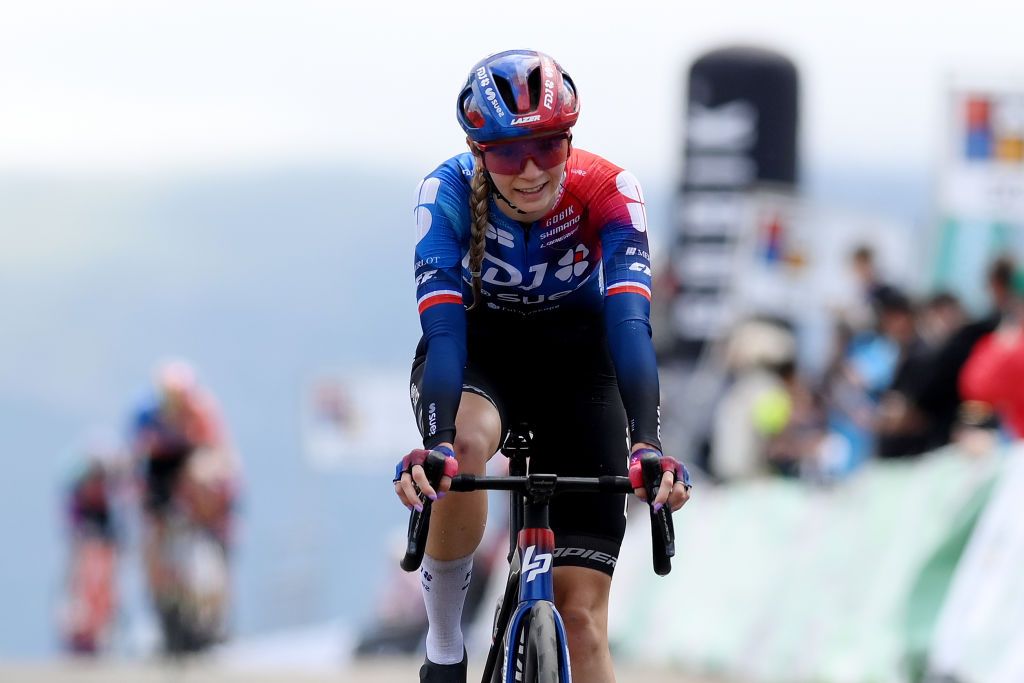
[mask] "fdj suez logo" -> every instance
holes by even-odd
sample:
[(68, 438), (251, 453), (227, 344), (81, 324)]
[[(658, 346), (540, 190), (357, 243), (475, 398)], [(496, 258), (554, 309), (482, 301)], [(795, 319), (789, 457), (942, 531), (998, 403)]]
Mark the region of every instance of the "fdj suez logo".
[(552, 559), (552, 555), (548, 553), (535, 554), (536, 546), (532, 545), (525, 550), (524, 560), (522, 570), (527, 583), (533, 581), (538, 575), (546, 573), (550, 570)]
[[(533, 294), (532, 291), (538, 288), (544, 283), (549, 264), (544, 262), (530, 266), (526, 273), (491, 254), (485, 254), (485, 265), (481, 277), (485, 284), (503, 288), (513, 288), (520, 291), (495, 291), (487, 289), (483, 290), (484, 295), (503, 302), (531, 305), (551, 302), (573, 293), (574, 289), (568, 289), (548, 294)], [(575, 275), (579, 276), (586, 270), (589, 264), (585, 259), (589, 252), (581, 245), (575, 250), (570, 250), (560, 261), (555, 275), (565, 283)], [(463, 269), (468, 269), (469, 258), (468, 252), (462, 262)]]
[(575, 276), (580, 276), (587, 270), (589, 263), (586, 259), (590, 251), (581, 243), (573, 250), (568, 250), (558, 262), (561, 267), (555, 272), (555, 276), (562, 281), (566, 281)]
[(553, 106), (554, 90), (554, 84), (553, 80), (554, 72), (550, 65), (546, 65), (544, 71), (545, 80), (544, 85), (543, 106), (547, 109), (551, 110)]
[(437, 408), (436, 403), (430, 403), (428, 409), (428, 435), (434, 435), (437, 431), (437, 416), (436, 412)]
[(496, 94), (492, 88), (487, 88), (485, 92), (487, 98), (490, 103), (495, 110), (496, 114), (500, 117), (504, 117), (504, 112), (502, 108), (497, 100)]
[(498, 100), (494, 89), (489, 86), (491, 82), (484, 67), (480, 67), (476, 72), (480, 88), (484, 89), (484, 95), (495, 111), (498, 116), (503, 118), (505, 114)]

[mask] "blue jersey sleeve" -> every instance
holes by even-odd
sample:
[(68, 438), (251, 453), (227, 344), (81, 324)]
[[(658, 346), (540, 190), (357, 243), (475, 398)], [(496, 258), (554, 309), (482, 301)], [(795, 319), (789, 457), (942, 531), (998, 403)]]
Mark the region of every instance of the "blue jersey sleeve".
[(418, 308), (426, 353), (420, 400), (421, 413), (417, 416), (425, 447), (431, 448), (442, 442), (454, 442), (455, 420), (461, 396), (463, 372), (466, 360), (466, 314), (463, 300), (462, 261), (468, 247), (469, 212), (467, 172), (472, 173), (472, 168), (463, 157), (457, 157), (442, 165), (417, 187), (415, 214), (418, 239), (415, 252), (415, 271)]
[(605, 330), (620, 392), (627, 415), (631, 441), (648, 443), (660, 448), (660, 388), (650, 322), (651, 273), (645, 208), (639, 184), (629, 171), (621, 171), (609, 185), (607, 195), (597, 203), (602, 216), (601, 240), (603, 265), (606, 283), (604, 307)]
[(132, 443), (143, 434), (149, 431), (156, 430), (159, 426), (159, 408), (155, 399), (147, 399), (142, 403), (132, 412), (128, 426), (128, 433), (129, 439)]

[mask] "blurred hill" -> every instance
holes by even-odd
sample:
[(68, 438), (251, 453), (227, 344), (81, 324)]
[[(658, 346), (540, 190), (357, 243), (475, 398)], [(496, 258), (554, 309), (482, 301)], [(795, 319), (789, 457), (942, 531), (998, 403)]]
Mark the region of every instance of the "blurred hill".
[[(0, 480), (0, 534), (23, 558), (0, 565), (0, 596), (19, 619), (0, 618), (0, 652), (35, 653), (46, 651), (60, 568), (59, 479), (76, 440), (97, 424), (123, 431), (133, 402), (143, 395), (154, 361), (169, 354), (190, 357), (221, 401), (229, 427), (247, 464), (247, 491), (240, 574), (240, 626), (246, 630), (277, 623), (329, 616), (341, 605), (329, 595), (306, 595), (305, 590), (337, 590), (355, 595), (354, 611), (365, 607), (371, 595), (331, 576), (341, 546), (342, 494), (349, 483), (314, 477), (300, 462), (299, 409), (304, 381), (325, 368), (406, 364), (418, 334), (411, 279), (413, 235), (409, 214), (416, 177), (319, 168), (173, 178), (12, 176), (0, 178), (0, 310), (4, 311), (0, 341), (0, 439), (9, 470)], [(346, 542), (379, 542), (376, 526), (354, 527)], [(324, 554), (314, 562), (311, 555), (320, 543)]]

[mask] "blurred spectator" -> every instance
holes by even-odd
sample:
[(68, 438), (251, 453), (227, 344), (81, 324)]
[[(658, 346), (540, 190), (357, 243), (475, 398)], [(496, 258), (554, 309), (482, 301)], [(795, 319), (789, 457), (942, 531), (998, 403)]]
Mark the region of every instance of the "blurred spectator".
[(958, 298), (949, 292), (941, 292), (932, 296), (924, 305), (918, 325), (919, 332), (926, 345), (930, 348), (938, 348), (944, 343), (967, 322), (966, 314)]
[(118, 548), (118, 537), (114, 516), (114, 492), (120, 470), (119, 451), (114, 441), (103, 436), (91, 436), (73, 466), (64, 492), (70, 541), (66, 591), (60, 615), (59, 625), (63, 641), (69, 650), (77, 654), (94, 654), (101, 650), (108, 639), (116, 611), (116, 559)]
[[(841, 334), (837, 335), (836, 358), (823, 386), (822, 393), (825, 399), (830, 437), (827, 442), (818, 477), (828, 480), (847, 475), (861, 466), (874, 452), (877, 408), (883, 394), (891, 385), (901, 353), (899, 344), (882, 333), (878, 321), (871, 329), (857, 333), (847, 325), (841, 325)], [(872, 306), (873, 319), (878, 320), (881, 314), (881, 306)]]
[(770, 473), (774, 469), (769, 457), (769, 445), (772, 439), (783, 431), (790, 420), (792, 405), (782, 372), (795, 366), (796, 343), (793, 333), (784, 326), (768, 320), (751, 320), (739, 325), (728, 338), (725, 349), (725, 365), (733, 380), (722, 397), (715, 413), (709, 465), (714, 476), (723, 480), (732, 480), (755, 477)]
[(922, 375), (922, 380), (917, 386), (908, 388), (907, 399), (930, 420), (938, 444), (950, 443), (959, 422), (959, 412), (962, 399), (958, 382), (961, 371), (975, 345), (981, 338), (995, 330), (1010, 302), (1014, 269), (1013, 259), (1004, 256), (997, 259), (990, 266), (987, 273), (987, 286), (992, 308), (984, 317), (967, 323), (951, 333), (946, 340), (933, 350)]
[(1016, 273), (1012, 279), (1012, 291), (1005, 302), (1000, 323), (996, 330), (982, 338), (974, 347), (961, 373), (960, 386), (964, 399), (983, 402), (993, 406), (1000, 416), (1005, 426), (1014, 438), (1024, 438), (1024, 271)]
[(1005, 312), (1014, 305), (1015, 291), (1015, 282), (1018, 274), (1016, 261), (1012, 255), (1006, 254), (993, 261), (988, 272), (988, 287), (993, 307), (997, 313)]
[(374, 602), (375, 610), (372, 621), (359, 635), (354, 652), (361, 657), (416, 653), (422, 646), (428, 625), (425, 607), (420, 596), (421, 590), (419, 572), (406, 572), (398, 566), (405, 553), (407, 540), (404, 528), (401, 533), (392, 538), (388, 544), (389, 552), (389, 574), (381, 582), (382, 588)]
[(856, 332), (868, 330), (872, 328), (875, 323), (875, 310), (879, 294), (884, 291), (887, 286), (879, 274), (875, 258), (874, 250), (870, 246), (860, 245), (853, 250), (850, 255), (850, 266), (857, 284), (857, 299), (854, 304), (842, 313), (843, 322)]
[(916, 388), (924, 382), (928, 367), (928, 348), (918, 332), (915, 307), (906, 295), (893, 288), (883, 288), (877, 295), (877, 303), (880, 333), (897, 351), (891, 382), (880, 398), (875, 419), (876, 439), (876, 455), (887, 458), (921, 454), (937, 445), (928, 416), (919, 411), (910, 397), (916, 394)]
[(776, 470), (783, 475), (809, 477), (817, 479), (824, 455), (826, 428), (825, 412), (821, 399), (802, 378), (794, 363), (779, 366), (778, 371), (786, 390), (785, 400), (788, 408), (788, 419), (780, 431), (769, 439), (767, 446), (767, 455)]

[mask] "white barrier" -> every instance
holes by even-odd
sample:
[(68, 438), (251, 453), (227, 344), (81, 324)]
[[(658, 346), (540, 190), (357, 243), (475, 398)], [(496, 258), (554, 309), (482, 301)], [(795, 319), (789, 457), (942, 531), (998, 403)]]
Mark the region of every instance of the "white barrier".
[(942, 611), (932, 644), (929, 668), (931, 672), (974, 683), (1019, 683), (1024, 680), (1024, 507), (1024, 447), (1017, 447), (1009, 458), (1004, 471), (959, 563)]

